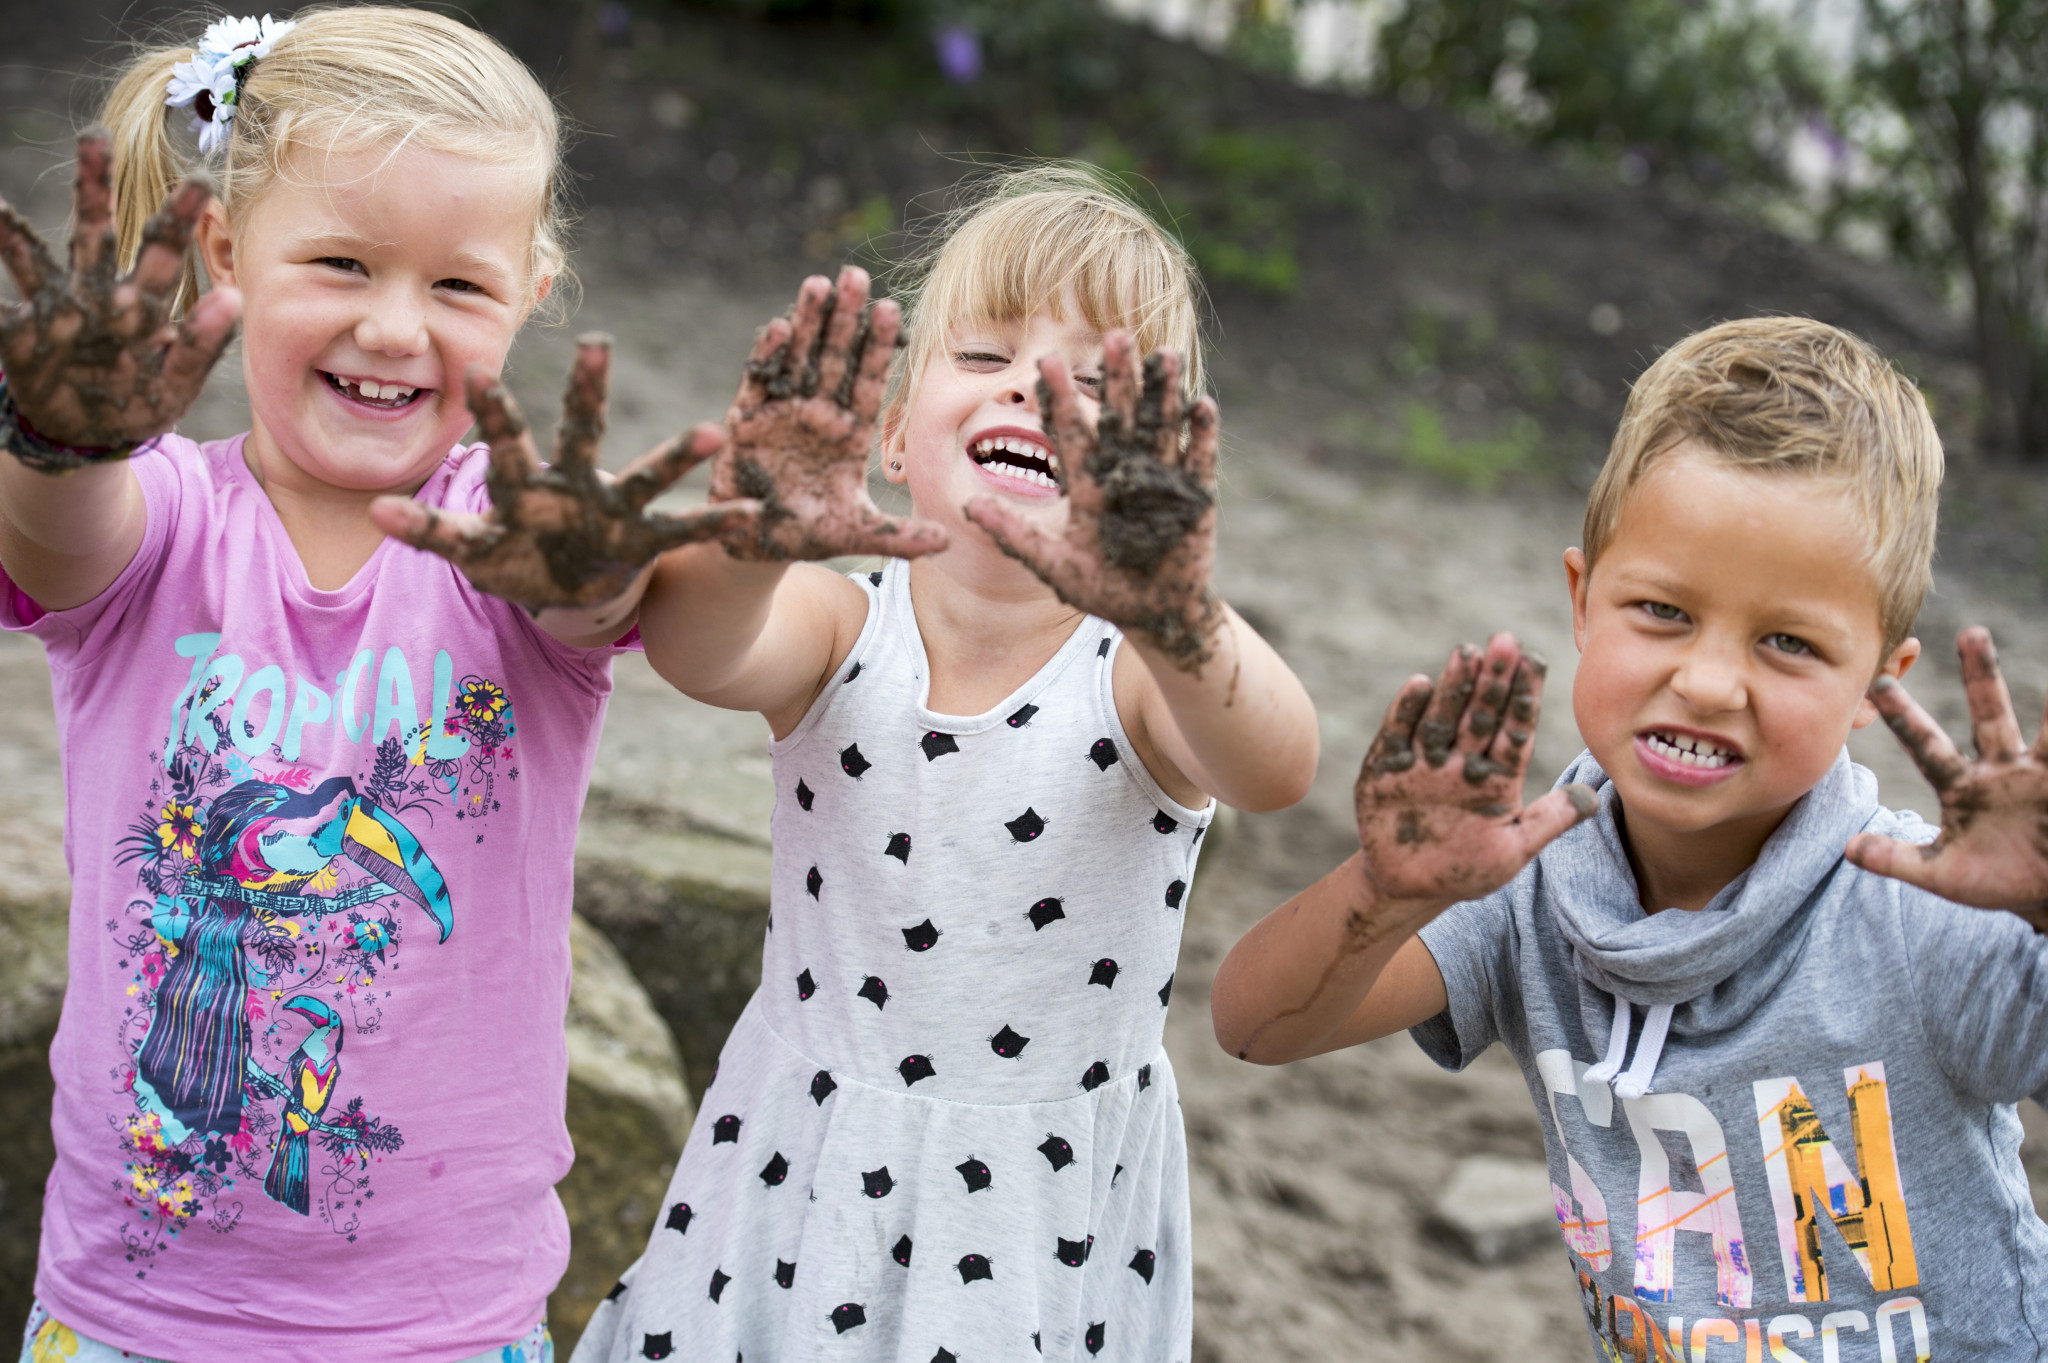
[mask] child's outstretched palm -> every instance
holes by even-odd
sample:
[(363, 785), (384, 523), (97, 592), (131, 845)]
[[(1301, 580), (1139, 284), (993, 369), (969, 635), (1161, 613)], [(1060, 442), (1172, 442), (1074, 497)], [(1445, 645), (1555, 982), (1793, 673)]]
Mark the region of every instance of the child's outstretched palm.
[(1860, 834), (1847, 845), (1848, 858), (1867, 870), (1897, 878), (1956, 902), (2017, 912), (2041, 931), (2048, 931), (2048, 724), (2031, 748), (2025, 744), (1988, 630), (1973, 626), (1959, 635), (1958, 646), (1977, 753), (1976, 761), (1965, 759), (1942, 729), (1893, 677), (1881, 676), (1869, 696), (1937, 792), (1941, 809), (1941, 833), (1931, 845), (1915, 846), (1873, 834)]
[(723, 437), (708, 424), (664, 443), (608, 481), (596, 466), (604, 429), (611, 342), (608, 337), (581, 337), (564, 400), (552, 465), (541, 467), (526, 422), (499, 381), (474, 368), (466, 377), (467, 401), (490, 448), (492, 511), (483, 516), (442, 511), (407, 498), (383, 497), (373, 505), (373, 520), (388, 534), (451, 560), (481, 589), (532, 609), (598, 606), (623, 592), (642, 567), (668, 548), (750, 531), (762, 510), (751, 501), (730, 501), (676, 514), (646, 513), (646, 506), (685, 473), (717, 451)]
[[(109, 135), (96, 129), (78, 138), (73, 232), (67, 269), (14, 208), (0, 201), (0, 254), (24, 301), (0, 313), (0, 365), (20, 417), (45, 441), (80, 450), (125, 450), (169, 430), (200, 394), (209, 371), (232, 337), (241, 306), (237, 292), (219, 288), (200, 298), (181, 320), (169, 318), (194, 230), (212, 195), (205, 182), (190, 178), (176, 188), (147, 226), (135, 268), (125, 276), (118, 274)], [(87, 460), (62, 454), (25, 459), (47, 472), (62, 472)]]
[(1196, 673), (1208, 659), (1224, 612), (1209, 586), (1215, 543), (1214, 471), (1218, 439), (1217, 406), (1205, 396), (1184, 412), (1177, 355), (1160, 351), (1144, 360), (1142, 389), (1135, 371), (1135, 347), (1129, 332), (1114, 331), (1104, 341), (1102, 410), (1097, 423), (1087, 422), (1065, 364), (1055, 356), (1041, 360), (1040, 407), (1069, 509), (1065, 535), (1048, 534), (993, 497), (976, 497), (963, 514), (990, 533), (1003, 550), (1029, 567), (1069, 605), (1111, 621), (1155, 647), (1182, 669)]
[(805, 280), (791, 316), (770, 321), (759, 336), (726, 423), (726, 447), (714, 463), (710, 490), (714, 499), (752, 498), (763, 507), (756, 533), (727, 540), (728, 552), (739, 558), (771, 561), (814, 560), (846, 555), (918, 556), (945, 548), (945, 531), (933, 525), (887, 517), (869, 498), (865, 484), (868, 454), (900, 327), (900, 309), (887, 299), (868, 308), (868, 275), (847, 266), (834, 286), (820, 276)]
[(1591, 788), (1569, 784), (1524, 807), (1521, 795), (1540, 707), (1545, 668), (1504, 633), (1491, 639), (1484, 653), (1468, 645), (1453, 653), (1437, 681), (1412, 676), (1399, 692), (1365, 760), (1354, 793), (1365, 872), (1381, 897), (1443, 904), (1478, 898), (1509, 882), (1551, 840), (1593, 812), (1598, 804)]

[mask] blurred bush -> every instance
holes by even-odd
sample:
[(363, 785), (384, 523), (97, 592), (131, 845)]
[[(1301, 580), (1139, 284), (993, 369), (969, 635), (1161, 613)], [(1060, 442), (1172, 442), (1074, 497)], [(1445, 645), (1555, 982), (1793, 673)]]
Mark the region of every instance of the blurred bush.
[(1846, 136), (1828, 224), (1839, 233), (1874, 224), (1892, 252), (1953, 289), (1971, 308), (1984, 396), (1980, 441), (1991, 452), (2048, 461), (2048, 0), (1862, 0), (1863, 34), (1837, 104), (1836, 119)]
[[(1536, 140), (1592, 148), (1612, 158), (1626, 181), (1672, 173), (1814, 226), (1846, 243), (1879, 246), (1969, 307), (1983, 394), (1976, 443), (1988, 453), (2048, 462), (2048, 0), (1862, 0), (1847, 53), (1823, 60), (1801, 30), (1743, 0), (1682, 4), (1664, 0), (1410, 0), (1381, 33), (1386, 86), (1411, 103), (1435, 101)], [(1803, 141), (1808, 165), (1795, 177), (1791, 161)]]
[(1596, 146), (1627, 160), (1623, 176), (1636, 179), (1670, 169), (1708, 185), (1784, 182), (1787, 133), (1820, 104), (1823, 81), (1813, 57), (1782, 22), (1760, 13), (1746, 0), (1694, 5), (1664, 0), (1411, 0), (1381, 32), (1385, 85), (1411, 104), (1434, 100), (1537, 140)]

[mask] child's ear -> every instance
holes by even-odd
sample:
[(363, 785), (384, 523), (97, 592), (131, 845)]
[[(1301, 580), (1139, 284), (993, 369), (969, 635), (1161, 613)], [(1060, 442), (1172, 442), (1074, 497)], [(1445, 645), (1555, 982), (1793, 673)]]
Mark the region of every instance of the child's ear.
[(218, 199), (213, 199), (204, 209), (195, 229), (198, 253), (211, 286), (235, 285), (233, 253), (233, 242), (225, 211)]
[(904, 469), (907, 442), (906, 427), (902, 405), (898, 404), (884, 410), (880, 417), (880, 455), (883, 475), (888, 481), (899, 485), (907, 482), (907, 474)]
[[(1877, 675), (1886, 675), (1900, 681), (1922, 654), (1922, 647), (1918, 639), (1909, 637), (1896, 647), (1879, 668)], [(1878, 718), (1878, 712), (1866, 694), (1859, 702), (1851, 727), (1858, 729), (1866, 727)]]
[(1575, 547), (1566, 551), (1563, 557), (1572, 604), (1574, 642), (1580, 652), (1584, 651), (1587, 629), (1587, 599), (1589, 579), (1589, 567), (1582, 549)]

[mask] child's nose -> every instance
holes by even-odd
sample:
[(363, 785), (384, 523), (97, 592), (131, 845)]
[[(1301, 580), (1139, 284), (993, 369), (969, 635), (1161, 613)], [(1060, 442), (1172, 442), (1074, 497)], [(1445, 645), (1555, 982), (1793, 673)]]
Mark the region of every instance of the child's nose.
[(403, 290), (388, 289), (376, 292), (354, 331), (354, 338), (358, 346), (367, 351), (395, 355), (414, 355), (423, 353), (428, 345), (424, 309)]
[(999, 395), (997, 400), (1001, 405), (1022, 407), (1028, 410), (1036, 410), (1036, 397), (1034, 392), (1030, 392), (1020, 385), (1012, 385), (1004, 389)]
[(1698, 713), (1719, 713), (1741, 709), (1746, 703), (1746, 687), (1740, 662), (1725, 655), (1724, 650), (1709, 645), (1688, 650), (1671, 681), (1672, 690), (1690, 707)]

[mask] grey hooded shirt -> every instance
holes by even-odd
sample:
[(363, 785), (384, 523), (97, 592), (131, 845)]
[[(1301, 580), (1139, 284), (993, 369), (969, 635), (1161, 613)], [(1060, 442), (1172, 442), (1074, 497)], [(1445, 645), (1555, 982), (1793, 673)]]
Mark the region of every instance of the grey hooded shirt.
[(1843, 755), (1765, 844), (1757, 862), (1702, 910), (1644, 914), (1616, 820), (1616, 788), (1588, 754), (1562, 776), (1600, 791), (1600, 813), (1561, 837), (1503, 891), (1450, 909), (1420, 934), (1445, 978), (1449, 1007), (1410, 1033), (1439, 1065), (1460, 1070), (1497, 1040), (1516, 1056), (1541, 1115), (1557, 1213), (1599, 1358), (1645, 1360), (2035, 1360), (2048, 1336), (2048, 1229), (2036, 1215), (2019, 1157), (2018, 1100), (2048, 1095), (2048, 943), (2014, 915), (1965, 908), (1846, 863), (1841, 848), (1863, 829), (1924, 843), (1935, 831), (1916, 816), (1879, 807), (1874, 777)]

